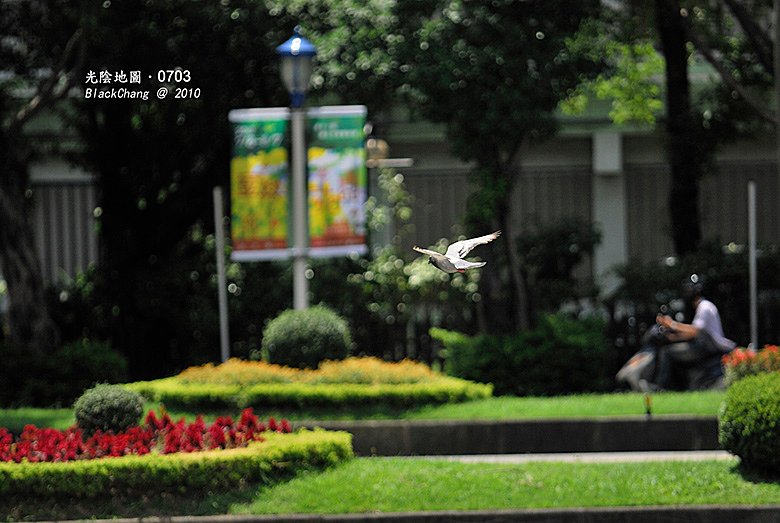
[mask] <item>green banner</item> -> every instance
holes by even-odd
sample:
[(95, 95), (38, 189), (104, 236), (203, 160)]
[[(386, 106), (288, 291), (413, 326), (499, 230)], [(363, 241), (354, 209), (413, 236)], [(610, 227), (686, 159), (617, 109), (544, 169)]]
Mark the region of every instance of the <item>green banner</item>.
[(234, 260), (264, 260), (282, 258), (287, 256), (289, 166), (286, 134), (289, 120), (289, 111), (285, 108), (249, 109), (234, 110), (229, 113), (229, 119), (233, 125), (233, 154), (231, 162), (231, 232)]
[(313, 108), (308, 111), (309, 146), (308, 155), (309, 224), (311, 256), (337, 256), (352, 253), (366, 253), (365, 206), (367, 195), (367, 175), (364, 127), (366, 118), (366, 106), (333, 106)]

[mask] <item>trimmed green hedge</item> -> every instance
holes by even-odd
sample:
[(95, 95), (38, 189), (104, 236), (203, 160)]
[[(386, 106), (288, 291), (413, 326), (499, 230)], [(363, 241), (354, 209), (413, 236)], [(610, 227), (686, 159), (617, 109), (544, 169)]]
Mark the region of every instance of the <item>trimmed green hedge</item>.
[(48, 498), (88, 499), (103, 496), (140, 496), (163, 492), (181, 493), (206, 489), (236, 489), (251, 483), (269, 483), (288, 476), (301, 469), (329, 466), (352, 457), (351, 435), (347, 433), (316, 430), (288, 434), (268, 433), (265, 442), (252, 444), (244, 448), (190, 453), (160, 454), (53, 463), (0, 463), (0, 498), (17, 502), (40, 503)]
[(322, 408), (375, 405), (395, 407), (405, 407), (423, 404), (457, 402), (490, 397), (492, 393), (492, 386), (446, 377), (431, 383), (390, 384), (321, 384), (281, 383), (259, 384), (247, 387), (227, 385), (184, 384), (172, 377), (153, 381), (128, 384), (127, 387), (138, 392), (151, 401), (164, 403), (167, 407), (177, 407), (189, 410), (208, 409), (239, 409), (247, 407), (264, 408), (273, 407), (300, 408)]
[(719, 441), (722, 448), (740, 457), (744, 465), (753, 468), (768, 470), (776, 473), (780, 472), (780, 372), (769, 372), (743, 378), (729, 386), (721, 408), (719, 419)]
[(610, 370), (609, 350), (604, 337), (605, 322), (597, 318), (577, 320), (569, 318), (564, 315), (545, 315), (540, 318), (535, 328), (525, 331), (507, 335), (483, 335), (469, 336), (461, 333), (434, 328), (429, 333), (444, 345), (446, 352), (445, 368), (449, 375), (464, 379), (494, 384), (496, 394), (529, 395), (548, 395), (605, 391), (615, 382)]

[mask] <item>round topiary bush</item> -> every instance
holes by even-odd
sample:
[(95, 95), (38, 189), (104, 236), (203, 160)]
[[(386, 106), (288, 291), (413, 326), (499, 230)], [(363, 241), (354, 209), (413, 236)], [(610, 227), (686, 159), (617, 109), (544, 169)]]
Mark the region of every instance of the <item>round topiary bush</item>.
[(139, 424), (143, 411), (143, 399), (138, 393), (126, 389), (118, 385), (100, 384), (84, 392), (74, 403), (74, 408), (77, 425), (86, 433), (90, 434), (98, 430), (117, 433), (122, 432)]
[(347, 322), (332, 310), (322, 305), (318, 305), (305, 310), (287, 310), (269, 322), (263, 332), (262, 349), (268, 356), (269, 362), (297, 368), (316, 368), (321, 361), (345, 359), (349, 354), (352, 343), (351, 336)]
[(719, 417), (719, 441), (722, 448), (740, 457), (744, 465), (754, 468), (780, 472), (780, 372), (768, 372), (744, 378), (731, 385), (727, 391)]

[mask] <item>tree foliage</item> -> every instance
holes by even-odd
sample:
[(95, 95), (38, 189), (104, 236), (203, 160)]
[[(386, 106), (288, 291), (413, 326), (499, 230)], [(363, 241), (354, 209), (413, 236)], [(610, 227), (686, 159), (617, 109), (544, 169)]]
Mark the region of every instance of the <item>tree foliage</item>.
[[(586, 53), (574, 53), (565, 43), (582, 27), (583, 21), (598, 14), (598, 2), (523, 2), (501, 1), (489, 2), (448, 1), (428, 2), (398, 1), (399, 18), (420, 22), (407, 27), (402, 65), (407, 71), (405, 77), (420, 113), (430, 121), (445, 123), (448, 139), (456, 156), (475, 165), (472, 178), (476, 189), (469, 201), (466, 218), (470, 232), (480, 233), (499, 227), (505, 231), (503, 246), (508, 278), (505, 283), (497, 282), (499, 271), (490, 271), (495, 299), (508, 301), (510, 314), (492, 326), (499, 329), (526, 328), (530, 322), (526, 288), (519, 268), (510, 208), (511, 196), (519, 173), (516, 160), (523, 144), (545, 139), (556, 131), (555, 110), (579, 83), (599, 72), (600, 60)], [(511, 289), (505, 296), (499, 296), (498, 289)]]
[[(774, 117), (766, 108), (771, 107), (772, 57), (772, 39), (769, 31), (771, 1), (737, 2), (730, 0), (714, 0), (702, 3), (676, 0), (661, 0), (650, 3), (627, 1), (617, 4), (615, 10), (605, 6), (604, 16), (590, 25), (590, 31), (580, 33), (569, 44), (575, 47), (583, 47), (606, 58), (608, 68), (593, 81), (582, 83), (562, 105), (564, 112), (571, 114), (583, 113), (589, 96), (612, 101), (610, 116), (615, 123), (656, 124), (657, 114), (666, 113), (661, 122), (666, 128), (668, 160), (671, 173), (669, 204), (672, 237), (676, 253), (683, 254), (697, 250), (702, 240), (698, 198), (700, 180), (715, 168), (713, 161), (716, 149), (739, 135), (765, 130)], [(707, 68), (705, 62), (709, 63), (706, 82), (697, 80)], [(661, 86), (665, 88), (661, 102)]]
[[(512, 244), (514, 240), (508, 217), (515, 170), (513, 161), (523, 141), (542, 139), (555, 132), (554, 110), (561, 98), (594, 69), (593, 56), (580, 56), (565, 49), (565, 40), (577, 31), (582, 20), (596, 12), (597, 2), (580, 3), (573, 9), (567, 2), (398, 2), (340, 0), (194, 3), (183, 0), (135, 1), (118, 3), (81, 2), (65, 10), (64, 22), (87, 29), (88, 62), (80, 72), (138, 70), (145, 76), (170, 68), (188, 69), (203, 95), (197, 99), (145, 101), (79, 100), (75, 124), (86, 147), (78, 160), (98, 175), (100, 194), (101, 262), (95, 286), (105, 292), (100, 308), (111, 323), (106, 335), (129, 356), (131, 372), (139, 377), (173, 368), (188, 344), (202, 345), (203, 341), (183, 339), (171, 318), (192, 316), (187, 303), (166, 296), (197, 284), (188, 275), (203, 273), (201, 255), (189, 248), (193, 224), (203, 223), (210, 230), (210, 188), (227, 182), (230, 138), (226, 112), (235, 107), (287, 105), (287, 98), (279, 80), (274, 49), (297, 23), (317, 46), (319, 55), (313, 78), (312, 99), (365, 103), (376, 115), (400, 97), (411, 100), (425, 117), (445, 123), (457, 155), (480, 166), (475, 178), (478, 189), (468, 209), (474, 228), (501, 226)], [(524, 295), (514, 247), (504, 251), (512, 275), (510, 287), (520, 291), (502, 295), (503, 282), (493, 282), (493, 301), (507, 299), (522, 309)], [(241, 279), (260, 282), (252, 275), (257, 268), (247, 267)], [(276, 265), (267, 269), (280, 276), (287, 273)], [(522, 326), (529, 313), (519, 314)], [(115, 38), (119, 26), (124, 38)]]
[[(659, 67), (647, 40), (613, 45), (592, 19), (601, 15), (601, 2), (537, 2), (441, 0), (289, 0), (197, 2), (186, 0), (139, 0), (99, 2), (53, 2), (39, 26), (25, 25), (24, 49), (2, 44), (3, 53), (25, 57), (25, 61), (3, 57), (4, 63), (28, 78), (40, 66), (56, 70), (55, 58), (66, 56), (70, 36), (83, 33), (83, 64), (73, 54), (62, 70), (83, 82), (88, 71), (142, 71), (144, 88), (154, 88), (157, 71), (176, 68), (191, 71), (191, 87), (201, 89), (201, 98), (184, 99), (112, 100), (76, 98), (69, 120), (85, 147), (72, 159), (97, 175), (100, 195), (101, 263), (91, 283), (100, 291), (98, 310), (109, 326), (102, 333), (130, 357), (131, 371), (137, 377), (168, 372), (189, 357), (206, 358), (214, 305), (204, 295), (215, 283), (211, 281), (213, 246), (206, 241), (211, 231), (211, 187), (227, 184), (231, 141), (227, 112), (236, 107), (287, 106), (287, 95), (280, 82), (274, 50), (298, 24), (319, 49), (311, 91), (312, 103), (364, 103), (376, 119), (398, 99), (409, 103), (420, 116), (444, 124), (455, 155), (475, 166), (472, 178), (476, 189), (469, 203), (467, 219), (473, 232), (504, 227), (504, 241), (489, 246), (497, 263), (480, 284), (483, 310), (496, 310), (503, 301), (510, 304), (508, 315), (489, 314), (493, 327), (507, 329), (525, 325), (529, 315), (510, 209), (522, 146), (551, 136), (556, 130), (555, 111), (562, 99), (576, 99), (578, 85), (595, 78), (597, 95), (620, 95), (614, 118), (651, 119), (658, 94), (647, 80)], [(232, 306), (259, 315), (246, 329), (251, 351), (263, 319), (288, 306), (284, 299), (263, 300), (268, 296), (287, 296), (288, 269), (281, 264), (239, 267), (231, 281), (246, 294)], [(698, 127), (716, 132), (728, 127), (719, 91), (691, 111)], [(4, 123), (19, 108), (4, 86), (0, 86)], [(346, 274), (366, 267), (349, 259), (337, 267)], [(336, 290), (314, 282), (311, 289), (335, 300)], [(647, 35), (633, 22), (620, 28), (624, 33)], [(704, 31), (698, 18), (691, 24), (714, 42), (717, 31)], [(3, 8), (20, 5), (45, 6), (31, 1), (3, 3)], [(737, 70), (740, 46), (735, 46), (729, 56)], [(10, 27), (15, 18), (2, 17), (3, 27)], [(318, 278), (330, 270), (316, 265)], [(23, 147), (4, 147), (0, 150), (28, 151)], [(177, 299), (182, 294), (199, 296), (190, 300)], [(395, 305), (409, 302), (402, 293)], [(352, 307), (342, 298), (340, 310)], [(26, 194), (24, 182), (15, 194)], [(259, 303), (247, 305), (249, 295)]]
[[(772, 88), (774, 79), (773, 42), (777, 32), (772, 23), (774, 5), (771, 0), (736, 1), (732, 0), (710, 0), (704, 3), (683, 1), (680, 7), (686, 30), (686, 36), (701, 57), (712, 66), (721, 80), (720, 89), (727, 96), (720, 98), (723, 102), (738, 109), (744, 113), (745, 109), (765, 122), (776, 125), (778, 121), (777, 113), (770, 110), (774, 102)], [(738, 111), (734, 111), (732, 116), (738, 116)], [(739, 120), (744, 124), (744, 115)]]
[(373, 120), (377, 120), (383, 110), (387, 109), (396, 99), (399, 77), (403, 73), (399, 59), (400, 49), (405, 40), (401, 29), (407, 22), (399, 17), (396, 11), (396, 2), (385, 0), (272, 0), (268, 2), (269, 14), (287, 13), (290, 18), (299, 20), (307, 38), (317, 45), (317, 64), (313, 73), (311, 91), (313, 97), (319, 96), (344, 103), (358, 103), (366, 105)]
[[(212, 186), (227, 184), (231, 140), (227, 112), (236, 107), (281, 105), (285, 95), (275, 67), (274, 44), (282, 41), (290, 22), (282, 17), (270, 17), (263, 5), (245, 1), (196, 3), (182, 0), (83, 3), (65, 11), (72, 25), (87, 28), (87, 61), (80, 73), (83, 80), (90, 71), (112, 75), (141, 71), (143, 89), (151, 90), (148, 100), (79, 99), (73, 122), (85, 147), (77, 160), (97, 175), (101, 240), (99, 287), (105, 290), (103, 309), (110, 311), (110, 328), (106, 335), (127, 354), (133, 375), (170, 371), (176, 353), (184, 349), (170, 316), (187, 318), (187, 304), (166, 293), (189, 284), (188, 277), (198, 265), (196, 252), (178, 247), (187, 241), (192, 227), (200, 222), (210, 224)], [(191, 82), (176, 86), (198, 88), (201, 94), (198, 98), (158, 100), (155, 94), (158, 71), (177, 69), (190, 71)]]
[(9, 340), (14, 347), (28, 352), (32, 360), (40, 360), (55, 349), (59, 342), (59, 334), (46, 305), (40, 262), (33, 243), (30, 215), (32, 193), (29, 187), (29, 162), (39, 151), (25, 133), (25, 126), (43, 110), (53, 110), (57, 103), (66, 96), (73, 83), (74, 73), (83, 57), (83, 33), (77, 28), (62, 28), (58, 25), (56, 5), (32, 0), (0, 3), (0, 267), (7, 283)]
[(562, 112), (569, 115), (581, 115), (586, 111), (589, 99), (608, 100), (611, 105), (609, 116), (613, 122), (619, 125), (627, 124), (654, 125), (663, 108), (659, 78), (663, 73), (664, 64), (663, 57), (655, 48), (651, 37), (638, 33), (624, 34), (624, 27), (615, 20), (608, 17), (588, 20), (580, 32), (567, 40), (567, 45), (573, 53), (591, 56), (593, 60), (603, 59), (605, 67), (595, 78), (579, 83), (561, 104)]

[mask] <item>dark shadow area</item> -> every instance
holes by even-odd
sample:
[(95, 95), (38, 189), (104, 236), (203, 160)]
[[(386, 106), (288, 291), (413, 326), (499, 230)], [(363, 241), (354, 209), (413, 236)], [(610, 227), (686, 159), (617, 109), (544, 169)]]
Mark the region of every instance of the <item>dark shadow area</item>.
[(242, 481), (233, 488), (222, 490), (195, 489), (185, 492), (153, 492), (154, 486), (150, 485), (149, 492), (143, 493), (136, 492), (121, 494), (115, 492), (90, 499), (75, 499), (60, 497), (48, 497), (40, 493), (32, 493), (28, 496), (3, 496), (0, 500), (0, 521), (54, 521), (84, 519), (101, 519), (188, 516), (202, 516), (228, 514), (233, 505), (249, 503), (256, 498), (259, 492), (290, 480), (299, 475), (308, 473), (311, 469), (306, 468), (265, 483), (256, 482), (248, 483)]
[(732, 469), (733, 472), (741, 475), (744, 480), (753, 483), (780, 484), (780, 474), (779, 472), (767, 469), (763, 469), (749, 466), (740, 461)]
[(187, 494), (157, 493), (138, 496), (105, 496), (95, 499), (76, 500), (59, 498), (29, 497), (13, 497), (0, 501), (0, 517), (4, 521), (51, 521), (81, 519), (136, 518), (152, 516), (161, 517), (183, 515), (203, 515), (226, 514), (232, 504), (249, 502), (257, 493), (257, 485), (247, 485), (241, 488), (224, 493), (206, 492), (195, 492)]

